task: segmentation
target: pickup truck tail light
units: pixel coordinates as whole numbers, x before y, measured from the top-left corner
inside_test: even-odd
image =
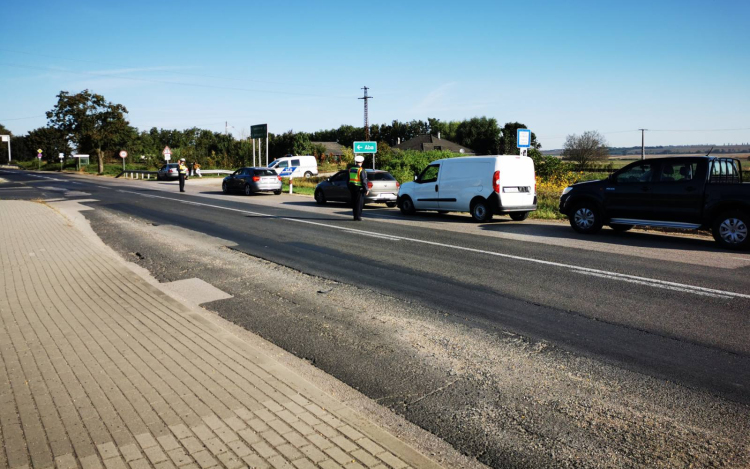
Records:
[[[253,176],[252,179],[254,182],[258,182],[260,181],[260,177],[258,176]]]
[[[499,194],[500,192],[500,186],[499,182],[500,176],[500,171],[495,171],[494,175],[493,176],[493,181],[492,183],[494,192]]]

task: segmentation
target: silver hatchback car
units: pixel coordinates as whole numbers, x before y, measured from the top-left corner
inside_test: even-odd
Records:
[[[222,185],[222,190],[225,194],[232,192],[242,192],[246,195],[251,195],[260,192],[272,192],[277,195],[280,195],[282,191],[282,183],[281,178],[271,169],[259,167],[248,167],[244,168],[240,168],[231,175],[224,178]]]
[[[372,203],[384,203],[389,207],[395,207],[399,188],[399,183],[388,171],[366,169],[368,181],[369,194],[365,198],[365,204]],[[330,201],[338,201],[351,203],[351,194],[348,185],[349,177],[348,170],[342,170],[317,185],[314,194],[315,199],[318,204],[324,204]]]

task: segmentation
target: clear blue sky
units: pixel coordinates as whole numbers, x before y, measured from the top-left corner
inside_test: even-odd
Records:
[[[17,135],[46,124],[44,113],[52,108],[61,89],[74,94],[86,88],[128,108],[130,123],[142,130],[157,127],[182,129],[194,126],[223,132],[227,120],[235,137],[249,133],[249,125],[268,122],[270,132],[308,131],[363,124],[362,85],[370,87],[370,123],[386,123],[433,117],[446,121],[481,116],[495,117],[501,125],[512,120],[524,123],[536,133],[544,148],[560,148],[566,135],[591,130],[601,131],[613,146],[640,146],[640,128],[659,130],[646,133],[646,145],[750,142],[750,1],[637,1],[623,2],[383,1],[379,2],[245,1],[116,2],[5,0],[0,15],[0,122]]]

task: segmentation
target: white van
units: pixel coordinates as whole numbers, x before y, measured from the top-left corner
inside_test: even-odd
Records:
[[[509,214],[513,220],[521,221],[526,219],[530,211],[536,210],[537,202],[534,164],[532,158],[516,155],[497,155],[499,156],[461,157],[438,160],[427,166],[419,176],[415,176],[415,181],[402,184],[399,190],[397,204],[403,214],[410,215],[419,210],[433,210],[441,213],[454,212],[469,212],[476,222],[485,222],[490,220],[494,214]]]
[[[276,159],[268,165],[269,168],[274,170],[277,174],[281,174],[282,170],[289,167],[295,167],[293,174],[294,177],[301,177],[303,176],[307,178],[318,175],[317,159],[313,155],[300,155],[298,156],[288,156]]]

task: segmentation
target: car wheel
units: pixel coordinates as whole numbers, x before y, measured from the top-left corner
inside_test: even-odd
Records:
[[[472,205],[470,213],[474,221],[481,223],[487,222],[492,219],[493,214],[491,209],[489,206],[487,201],[483,199],[475,201]]]
[[[276,195],[281,195],[282,191],[283,190],[275,190],[274,193]]]
[[[390,208],[393,208],[397,206],[397,203],[395,202],[386,202],[386,206]]]
[[[603,225],[602,217],[598,208],[593,203],[585,202],[578,205],[573,209],[572,214],[569,218],[571,227],[576,231],[583,234],[593,234],[599,231]]]
[[[438,210],[437,213],[442,215],[447,214],[450,212],[446,210]]]
[[[245,184],[244,188],[244,192],[246,196],[249,196],[254,194],[254,193],[250,185],[249,184]]]
[[[157,173],[156,177],[157,181],[161,181],[163,179],[160,174]]]
[[[529,212],[513,212],[509,214],[510,218],[514,221],[523,221],[527,219],[529,214]]]
[[[635,226],[633,225],[617,224],[613,224],[609,226],[611,227],[610,228],[617,232],[625,232],[633,228]]]
[[[324,205],[326,202],[326,200],[322,190],[319,189],[315,191],[314,196],[316,203],[320,205]]]
[[[750,216],[747,212],[736,210],[732,210],[723,213],[715,219],[712,231],[715,240],[724,248],[736,250],[742,250],[750,248]]]
[[[226,182],[223,182],[222,185],[222,191],[224,194],[228,194],[229,190],[228,185]]]
[[[307,178],[313,177],[312,176],[313,174],[309,171],[308,171],[304,173],[304,177]]]
[[[401,199],[400,209],[403,215],[414,215],[416,211],[414,204],[410,197],[406,196]]]

